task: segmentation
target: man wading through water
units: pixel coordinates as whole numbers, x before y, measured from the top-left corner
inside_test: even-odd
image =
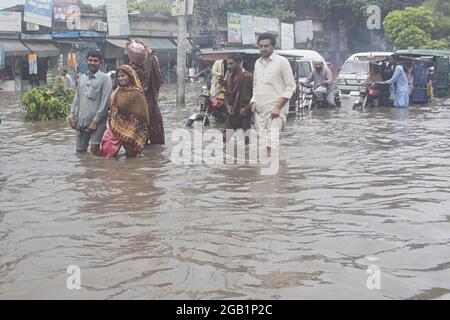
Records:
[[[90,142],[90,150],[93,155],[100,156],[100,146],[104,132],[105,132],[109,106],[112,92],[112,82],[110,77],[106,74],[100,71],[103,56],[97,51],[90,51],[87,56],[88,73],[81,76],[72,105],[69,121],[70,126],[77,131],[76,142],[76,148],[77,152],[86,152]]]
[[[266,33],[259,36],[258,41],[261,57],[255,63],[253,95],[251,102],[252,111],[255,115],[256,127],[258,131],[267,130],[267,156],[271,157],[273,147],[277,147],[271,145],[271,130],[276,130],[281,132],[284,127],[288,111],[287,103],[292,96],[296,86],[293,74],[289,61],[273,52],[276,42],[275,37],[271,34]]]
[[[250,103],[253,93],[253,75],[241,67],[242,57],[237,54],[233,54],[227,60],[227,68],[230,74],[227,83],[226,93],[225,97],[226,113],[225,129],[230,129],[234,130],[241,129],[245,131],[251,128],[251,110]]]

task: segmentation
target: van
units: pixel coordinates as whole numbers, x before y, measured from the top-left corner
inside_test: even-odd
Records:
[[[343,66],[337,79],[337,85],[342,94],[348,94],[354,91],[359,91],[361,86],[363,86],[367,81],[369,74],[370,62],[379,62],[385,60],[394,54],[391,52],[361,52],[353,55],[347,59]]]
[[[307,78],[313,70],[315,61],[323,61],[326,66],[326,61],[322,55],[315,51],[309,50],[301,50],[293,49],[291,50],[276,50],[275,52],[280,55],[285,56],[297,57],[301,57],[297,62],[296,60],[297,67],[298,81],[302,82],[306,81]]]

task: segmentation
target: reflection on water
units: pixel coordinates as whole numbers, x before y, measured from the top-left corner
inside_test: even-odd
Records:
[[[413,107],[408,110],[383,108],[359,112],[351,110],[352,101],[345,99],[342,110],[320,110],[304,117],[290,119],[282,138],[282,157],[278,176],[261,176],[257,167],[230,165],[223,166],[175,165],[170,161],[171,135],[174,129],[184,127],[189,114],[196,110],[196,85],[190,85],[187,108],[176,109],[174,87],[164,88],[168,99],[162,106],[168,145],[147,147],[142,158],[114,160],[99,159],[74,153],[74,135],[65,122],[25,122],[17,104],[20,96],[0,92],[0,110],[3,120],[0,129],[0,298],[70,298],[194,299],[229,298],[245,299],[354,298],[436,298],[450,293],[450,251],[448,247],[450,236],[450,136],[448,132],[450,113],[448,101],[438,101],[431,106]],[[80,265],[82,289],[73,291],[66,289],[67,269],[69,265]],[[381,289],[372,291],[367,288],[367,267],[375,265],[381,269]]]

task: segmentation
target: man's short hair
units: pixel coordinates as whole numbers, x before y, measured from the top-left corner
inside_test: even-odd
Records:
[[[64,69],[60,70],[65,73],[68,73],[67,69],[62,68]]]
[[[258,45],[260,41],[265,40],[270,40],[273,47],[274,46],[276,45],[276,39],[274,35],[269,33],[262,33],[258,38],[257,44],[258,42]]]
[[[240,64],[242,61],[243,60],[241,55],[238,53],[232,53],[229,57],[228,59],[232,59],[233,60],[237,63]]]
[[[100,50],[96,49],[92,49],[94,50],[90,50],[87,55],[86,58],[87,60],[90,57],[96,57],[100,59],[101,62],[103,59],[103,55]]]

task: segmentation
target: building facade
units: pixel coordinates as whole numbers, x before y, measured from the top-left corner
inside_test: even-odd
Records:
[[[23,21],[24,7],[18,6],[0,11],[0,50],[5,54],[4,63],[0,68],[0,89],[6,91],[23,91],[39,85],[52,85],[58,77],[61,68],[66,68],[72,76],[88,71],[84,60],[89,49],[100,49],[104,54],[103,72],[114,70],[120,65],[128,62],[126,51],[126,45],[128,41],[138,38],[143,40],[151,50],[156,52],[162,68],[169,67],[176,59],[176,44],[177,22],[176,18],[143,14],[129,14],[130,35],[121,37],[109,37],[106,12],[101,10],[97,12],[78,12],[78,16],[69,20],[66,8],[78,2],[74,0],[69,4],[66,0],[58,0],[59,8],[55,3],[52,28],[32,25]],[[12,20],[8,16],[10,12],[14,12],[15,17],[20,14],[21,20],[20,25],[11,26],[5,24],[6,19]],[[31,73],[36,71],[36,68],[30,68],[30,56],[34,53],[37,57],[37,74]]]

